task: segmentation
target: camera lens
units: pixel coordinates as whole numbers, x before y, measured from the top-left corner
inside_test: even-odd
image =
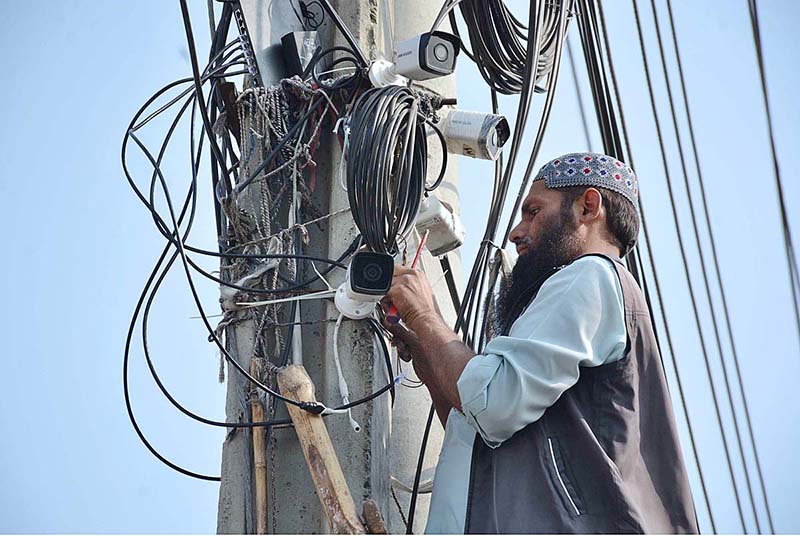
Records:
[[[350,275],[351,289],[356,292],[369,295],[383,295],[388,291],[391,285],[394,264],[392,256],[385,253],[380,253],[363,251],[355,254],[350,269]]]
[[[449,57],[449,51],[446,45],[439,43],[435,45],[433,52],[435,57],[438,61],[442,62],[446,61]]]
[[[381,279],[383,272],[382,267],[375,263],[370,263],[364,267],[363,273],[364,277],[367,282],[375,282]]]

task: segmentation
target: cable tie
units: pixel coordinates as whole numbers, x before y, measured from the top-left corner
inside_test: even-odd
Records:
[[[298,405],[300,408],[310,413],[317,415],[324,415],[335,410],[331,410],[324,405],[318,402],[300,402]]]

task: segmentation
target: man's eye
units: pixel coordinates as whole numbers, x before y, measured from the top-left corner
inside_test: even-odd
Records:
[[[536,216],[538,214],[539,210],[540,209],[530,209],[529,208],[528,213],[532,218]]]

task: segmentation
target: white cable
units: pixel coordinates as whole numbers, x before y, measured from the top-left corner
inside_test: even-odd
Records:
[[[413,488],[392,475],[390,475],[390,483],[393,488],[409,493],[413,493]],[[420,482],[417,493],[421,494],[432,493],[433,487],[433,479],[427,479]]]
[[[327,288],[327,290],[332,292],[336,292],[337,289],[333,288],[324,276],[320,273],[316,267],[315,263],[311,260],[311,265],[313,269],[316,274],[325,284]]]
[[[338,377],[338,383],[340,395],[344,406],[350,404],[349,396],[349,392],[347,384],[343,374],[338,351],[338,337],[339,331],[344,315],[340,313],[335,324],[333,335],[333,355]],[[355,432],[361,432],[361,425],[353,419],[350,409],[348,407],[347,412],[351,427],[352,427]]]
[[[322,299],[335,296],[335,290],[326,290],[317,292],[295,296],[255,302],[237,302],[236,305],[245,308],[257,307],[279,303],[316,299]]]
[[[341,188],[346,192],[348,191],[344,179],[344,168],[346,157],[346,153],[349,146],[349,137],[350,131],[348,118],[342,117],[335,124],[333,132],[338,134],[339,127],[343,124],[344,137],[341,156],[338,168],[338,181]]]

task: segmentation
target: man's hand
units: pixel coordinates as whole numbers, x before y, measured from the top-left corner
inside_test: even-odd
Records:
[[[430,376],[428,369],[430,365],[423,357],[422,353],[424,350],[420,345],[418,336],[413,332],[398,324],[388,324],[387,329],[393,334],[392,345],[397,349],[398,357],[407,362],[411,361],[418,378],[422,383],[427,385],[427,381]],[[421,359],[413,359],[418,356]]]
[[[423,272],[395,265],[392,286],[383,301],[385,305],[393,304],[407,328],[397,324],[385,323],[386,327],[394,336],[395,345],[401,348],[402,355],[406,358],[411,357],[415,370],[428,388],[440,419],[445,423],[451,407],[461,410],[461,402],[457,387],[457,381],[466,364],[475,354],[472,350],[463,344],[458,336],[444,321],[438,311],[431,286]]]
[[[414,331],[414,324],[425,318],[438,318],[436,307],[431,286],[425,275],[421,270],[411,269],[395,265],[394,270],[394,275],[391,287],[385,298],[385,302],[393,304],[406,325]]]

